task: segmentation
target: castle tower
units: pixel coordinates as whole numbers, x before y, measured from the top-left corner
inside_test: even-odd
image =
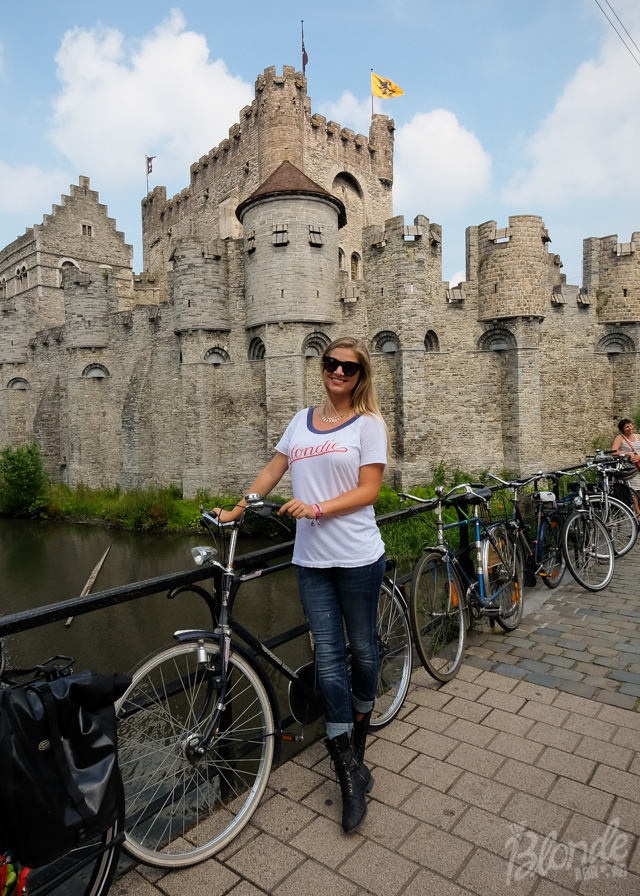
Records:
[[[498,229],[495,221],[489,221],[479,226],[467,229],[467,281],[478,281],[479,320],[507,318],[523,315],[543,315],[547,313],[554,287],[562,282],[559,258],[548,253],[547,246],[550,241],[542,219],[534,215],[509,216],[509,227]]]
[[[230,323],[227,298],[226,258],[225,242],[217,240],[210,244],[202,244],[195,240],[184,239],[177,243],[170,260],[174,263],[172,276],[175,330],[179,332],[190,330],[230,330]]]
[[[640,321],[640,232],[634,232],[629,243],[618,242],[618,235],[613,235],[602,238],[591,238],[583,240],[583,286],[590,303],[596,306],[599,322],[626,323]]]
[[[90,274],[71,268],[62,271],[65,306],[65,344],[67,348],[105,348],[109,341],[109,329],[108,318],[109,312],[118,310],[117,286],[106,270],[93,279]]]
[[[250,196],[238,206],[237,215],[243,226],[245,255],[246,327],[250,328],[269,323],[288,322],[333,323],[337,318],[338,268],[338,229],[347,222],[343,203],[306,176],[290,162],[284,161],[272,175]]]

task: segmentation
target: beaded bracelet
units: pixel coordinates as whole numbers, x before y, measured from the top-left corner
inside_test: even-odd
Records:
[[[323,510],[320,504],[316,503],[315,502],[312,506],[315,513],[315,519],[318,520],[322,517],[323,513]]]

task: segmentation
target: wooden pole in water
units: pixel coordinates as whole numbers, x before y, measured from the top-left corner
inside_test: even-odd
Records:
[[[110,549],[112,542],[110,542],[102,557],[91,574],[80,595],[81,597],[88,595],[105,561]],[[65,626],[69,627],[74,618],[72,615],[65,621]]]

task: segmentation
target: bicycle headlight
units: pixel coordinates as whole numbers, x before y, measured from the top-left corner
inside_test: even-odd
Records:
[[[209,546],[198,546],[191,549],[192,556],[196,565],[201,566],[210,561],[216,556],[217,552],[215,549]]]
[[[575,496],[573,503],[575,507],[580,507],[583,505],[583,501],[581,497],[579,496]]]

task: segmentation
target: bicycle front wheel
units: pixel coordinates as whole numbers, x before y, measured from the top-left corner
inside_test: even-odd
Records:
[[[410,620],[416,648],[422,663],[432,677],[445,683],[455,677],[463,660],[466,638],[466,615],[464,601],[464,591],[454,570],[448,570],[446,559],[439,552],[428,552],[422,556],[414,571],[411,586]]]
[[[543,582],[548,588],[553,589],[560,585],[566,568],[566,561],[562,550],[561,537],[563,519],[560,514],[552,514],[542,522],[538,537],[538,544],[536,554],[539,564],[537,571]]]
[[[614,554],[611,538],[607,529],[600,519],[583,512],[575,511],[566,519],[562,534],[562,546],[569,570],[576,581],[587,590],[596,591],[605,588],[611,580],[614,568]]]
[[[499,523],[489,529],[490,537],[482,539],[481,552],[481,561],[484,574],[485,600],[499,611],[495,618],[499,625],[506,631],[514,631],[522,620],[524,599],[523,588],[523,562],[520,547],[513,539],[504,524]]]
[[[106,896],[110,887],[117,868],[121,849],[123,819],[121,818],[100,836],[66,854],[50,864],[30,870],[27,879],[27,891],[30,896]]]
[[[607,497],[606,503],[601,495],[591,495],[588,500],[609,531],[612,541],[614,553],[616,557],[624,556],[632,549],[636,542],[638,531],[634,513],[627,505],[613,497]]]
[[[379,664],[377,697],[370,721],[370,729],[380,729],[393,720],[400,710],[404,701],[410,684],[412,665],[412,646],[409,620],[404,601],[390,583],[383,581],[378,605],[377,624],[377,637],[379,648]]]
[[[132,671],[132,684],[117,705],[119,721],[119,761],[125,785],[126,826],[125,849],[139,860],[160,867],[182,867],[205,860],[226,846],[244,827],[259,804],[270,773],[274,749],[274,722],[268,694],[254,665],[232,649],[229,659],[228,684],[224,708],[209,748],[200,756],[196,750],[218,706],[221,667],[220,646],[215,640],[198,639],[169,646],[153,654]]]

